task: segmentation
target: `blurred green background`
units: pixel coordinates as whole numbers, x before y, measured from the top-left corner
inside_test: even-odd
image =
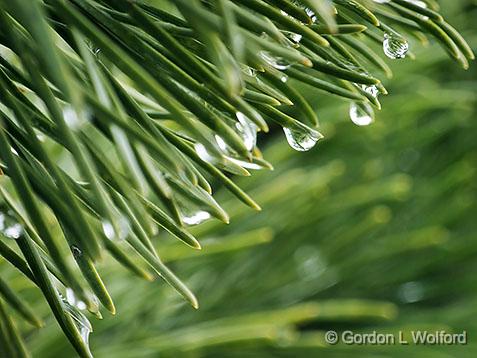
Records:
[[[231,215],[231,225],[209,222],[194,229],[203,244],[203,252],[194,252],[161,234],[155,241],[164,260],[197,294],[202,307],[195,312],[162,282],[141,282],[108,259],[100,266],[119,311],[115,317],[106,314],[103,320],[92,319],[94,331],[89,339],[96,357],[143,357],[346,356],[350,355],[460,357],[477,355],[477,141],[477,70],[474,63],[469,71],[462,71],[434,44],[424,49],[411,42],[418,59],[391,62],[395,77],[385,83],[390,95],[381,99],[383,110],[377,114],[377,122],[367,127],[357,127],[349,121],[347,104],[304,87],[302,92],[315,103],[326,138],[308,153],[298,153],[289,148],[282,133],[276,127],[271,138],[259,138],[266,159],[276,167],[273,172],[259,172],[238,182],[264,207],[261,213],[252,212],[219,190],[217,197]],[[412,345],[367,346],[339,344],[332,346],[325,343],[324,332],[330,330],[389,333],[416,330],[458,332],[467,331],[468,344],[464,346]],[[66,357],[75,355],[51,317],[43,330],[33,330],[19,322],[35,357]],[[475,50],[477,46],[477,2],[473,0],[441,0],[442,12],[464,35]],[[26,282],[18,279],[14,286],[23,296],[40,297]],[[49,316],[47,306],[38,304],[43,317]]]

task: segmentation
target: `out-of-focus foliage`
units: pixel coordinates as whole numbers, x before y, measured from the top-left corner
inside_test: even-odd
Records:
[[[202,242],[203,252],[191,251],[161,235],[155,244],[165,262],[183,277],[201,301],[201,310],[192,311],[168,288],[138,280],[126,273],[108,256],[99,266],[118,307],[117,317],[105,316],[102,321],[93,320],[92,349],[97,357],[208,356],[340,356],[357,353],[380,356],[476,356],[477,323],[471,318],[476,315],[477,289],[475,281],[477,248],[477,144],[475,140],[477,107],[477,73],[474,67],[466,73],[450,67],[447,60],[436,46],[418,52],[417,60],[403,62],[394,67],[395,79],[386,86],[392,95],[386,98],[374,124],[367,127],[357,127],[349,122],[347,107],[314,91],[302,92],[321,113],[323,133],[327,139],[317,148],[302,156],[282,145],[279,137],[261,138],[266,157],[275,167],[275,171],[260,173],[238,182],[264,207],[260,214],[252,214],[221,192],[216,195],[233,219],[229,227],[209,221],[191,231]],[[327,346],[323,333],[329,329],[342,330],[391,332],[417,330],[468,331],[469,343],[465,346]],[[35,330],[13,316],[34,355],[40,357],[68,356],[71,350],[48,314],[47,306],[38,299],[39,293],[2,262],[2,277],[29,302],[36,302],[34,308],[38,316],[46,318],[46,328]],[[477,45],[474,20],[477,16],[475,1],[449,1],[442,5],[464,31],[471,44]]]

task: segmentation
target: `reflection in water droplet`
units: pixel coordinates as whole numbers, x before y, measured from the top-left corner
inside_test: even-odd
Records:
[[[386,56],[392,59],[401,59],[405,57],[409,49],[409,45],[407,41],[401,36],[397,34],[391,33],[385,33],[383,43],[383,49]]]
[[[89,350],[89,335],[92,331],[92,326],[90,322],[85,315],[78,310],[78,308],[70,304],[67,299],[65,299],[58,291],[58,294],[61,299],[64,312],[70,316],[75,326],[78,330],[83,341]],[[67,293],[68,295],[68,288]]]
[[[208,212],[201,210],[194,212],[185,214],[184,212],[182,218],[182,219],[184,223],[191,226],[200,224],[206,220],[207,220],[212,217],[211,216]]]
[[[6,237],[12,239],[18,239],[23,233],[23,226],[15,220],[13,216],[11,210],[6,213],[0,212],[0,232]]]
[[[368,103],[364,103],[360,102],[359,103],[353,102],[350,105],[349,114],[351,121],[355,124],[359,126],[366,126],[370,124],[374,121],[374,112],[372,108]]]
[[[314,147],[319,139],[323,138],[323,135],[317,131],[302,124],[297,122],[297,123],[289,127],[283,127],[284,132],[287,140],[290,146],[294,149],[298,151],[307,151]]]

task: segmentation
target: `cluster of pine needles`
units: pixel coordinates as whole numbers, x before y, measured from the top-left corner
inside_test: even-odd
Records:
[[[212,217],[228,223],[230,217],[212,196],[212,185],[223,187],[249,207],[260,211],[260,206],[232,180],[234,175],[250,176],[250,170],[272,169],[257,146],[257,132],[268,132],[270,123],[282,127],[290,147],[300,151],[310,150],[321,137],[317,113],[297,88],[304,84],[352,103],[351,115],[372,118],[374,108],[380,109],[378,95],[387,93],[378,76],[392,76],[388,64],[371,48],[375,42],[383,46],[385,55],[391,58],[413,57],[406,36],[425,43],[429,36],[437,40],[453,59],[466,69],[475,55],[457,31],[444,20],[435,1],[271,0],[164,1],[148,2],[127,0],[36,0],[29,2],[0,0],[0,170],[1,176],[0,255],[40,289],[60,326],[79,355],[89,357],[88,336],[91,327],[81,309],[100,317],[101,307],[115,314],[115,305],[96,267],[106,252],[135,275],[150,280],[161,277],[197,309],[197,299],[184,283],[164,264],[151,239],[157,239],[161,229],[196,250],[202,247],[187,227]],[[11,319],[0,300],[0,340],[11,357],[28,355]],[[0,296],[34,326],[43,325],[26,303],[0,277]]]

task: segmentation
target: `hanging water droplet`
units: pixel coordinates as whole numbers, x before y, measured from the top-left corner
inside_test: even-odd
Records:
[[[89,350],[89,336],[92,331],[92,326],[90,322],[84,314],[80,312],[77,308],[69,303],[67,299],[58,292],[58,294],[61,299],[64,312],[70,316],[75,326],[78,330],[83,341]]]
[[[6,237],[12,239],[16,239],[20,238],[23,233],[23,226],[15,220],[13,216],[11,211],[7,211],[6,213],[0,212],[0,232]]]
[[[307,151],[314,147],[319,139],[323,138],[323,135],[317,131],[302,124],[298,122],[293,125],[289,127],[283,127],[284,132],[287,140],[290,146],[294,149],[298,151]]]
[[[130,224],[128,219],[123,215],[118,215],[117,222],[117,227],[114,226],[111,221],[107,220],[107,219],[102,221],[102,226],[105,236],[109,239],[113,241],[121,241],[126,239],[129,233],[130,229]]]
[[[371,106],[367,103],[359,102],[360,103],[352,102],[350,105],[349,114],[351,121],[355,124],[359,126],[366,126],[370,124],[374,121],[374,112]]]
[[[385,33],[383,43],[383,49],[386,56],[392,59],[401,59],[405,57],[409,49],[409,45],[407,41],[401,36],[397,34],[391,33]]]
[[[198,225],[206,220],[207,220],[212,217],[211,216],[208,212],[201,210],[199,210],[199,211],[187,213],[183,213],[182,219],[184,223],[190,226]]]

